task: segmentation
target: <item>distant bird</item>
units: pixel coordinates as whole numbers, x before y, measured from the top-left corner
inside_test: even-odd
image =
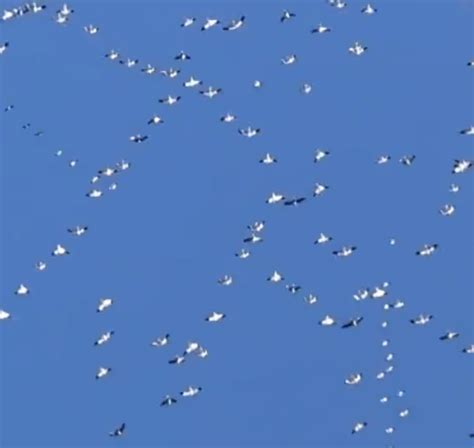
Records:
[[[220,321],[226,317],[227,316],[223,313],[217,312],[212,312],[212,313],[205,318],[205,319],[207,322],[216,323]]]
[[[72,9],[65,3],[60,9],[55,12],[58,14],[60,14],[64,16],[68,16],[73,13],[74,13],[74,10]]]
[[[235,256],[241,259],[246,259],[250,257],[251,253],[251,252],[245,249],[241,249],[238,253],[235,253]]]
[[[176,104],[181,98],[181,96],[176,96],[174,97],[169,95],[167,98],[158,99],[160,103],[170,105],[170,106]]]
[[[258,89],[262,87],[263,83],[259,80],[255,80],[253,84],[254,88]]]
[[[99,32],[99,28],[95,26],[91,25],[86,25],[88,26],[84,26],[84,31],[89,34],[92,35],[94,35],[98,33]]]
[[[447,341],[452,340],[460,336],[458,332],[455,332],[449,331],[438,338],[442,341]]]
[[[100,379],[103,378],[109,374],[112,369],[109,367],[107,368],[103,367],[99,367],[98,371],[97,372],[95,377],[96,379]]]
[[[123,161],[117,163],[116,166],[118,170],[123,171],[124,171],[130,168],[131,164],[131,163],[124,160],[121,160]]]
[[[310,94],[312,90],[312,88],[311,84],[305,82],[301,88],[301,92],[304,94]]]
[[[306,198],[304,197],[297,197],[292,199],[286,200],[284,201],[284,205],[287,206],[296,206],[300,204],[306,200]]]
[[[15,294],[20,296],[27,295],[31,292],[30,291],[28,287],[23,284],[20,284],[16,290],[15,289]]]
[[[269,165],[275,163],[279,162],[278,161],[276,158],[269,153],[266,153],[264,157],[259,160],[259,163],[266,164],[264,165]]]
[[[4,12],[2,16],[2,20],[5,21],[9,20],[15,17],[15,13],[11,11],[7,10],[4,10]]]
[[[160,73],[161,74],[168,78],[173,79],[177,77],[181,71],[180,69],[169,68],[168,70],[161,70]]]
[[[217,19],[211,19],[207,18],[205,23],[204,24],[201,28],[201,31],[206,31],[214,27],[219,24],[220,24],[220,21]]]
[[[329,315],[326,315],[324,318],[319,321],[319,325],[324,326],[332,326],[336,324],[336,320]]]
[[[186,61],[186,60],[190,60],[191,58],[188,54],[183,51],[180,51],[179,54],[174,57],[175,60]]]
[[[474,135],[474,125],[472,125],[467,128],[461,130],[460,133],[460,134],[465,135]]]
[[[383,396],[379,401],[382,403],[387,403],[389,400],[390,399],[386,396]]]
[[[218,284],[225,286],[229,286],[233,283],[233,279],[232,276],[228,275],[224,275],[223,277],[218,279]]]
[[[99,303],[96,309],[97,312],[103,312],[107,309],[111,307],[114,301],[110,298],[101,298],[99,301]]]
[[[164,123],[163,119],[159,116],[158,115],[154,115],[148,120],[147,124],[162,124]]]
[[[55,18],[55,22],[61,25],[63,25],[67,23],[69,19],[70,18],[66,15],[60,14],[62,13],[57,13],[56,17]]]
[[[360,56],[366,52],[368,48],[367,46],[364,46],[358,42],[356,42],[352,45],[354,46],[349,47],[349,52],[357,56]]]
[[[90,191],[86,194],[87,197],[94,198],[98,198],[102,196],[103,194],[102,190],[94,189]]]
[[[148,75],[152,75],[156,73],[157,68],[151,65],[152,64],[147,64],[147,66],[141,69],[142,72]]]
[[[4,108],[4,112],[8,112],[14,109],[14,105],[9,105]]]
[[[385,430],[385,433],[390,434],[392,434],[395,430],[395,428],[391,426],[389,428],[388,426]]]
[[[384,164],[388,163],[391,159],[391,156],[389,155],[381,155],[383,156],[379,156],[376,162],[376,163],[380,165],[380,164]]]
[[[270,196],[266,199],[266,203],[269,204],[275,204],[284,201],[285,199],[284,195],[277,193],[272,192]]]
[[[359,384],[362,380],[363,376],[361,373],[355,373],[357,374],[352,374],[347,378],[344,381],[346,385],[355,385]]]
[[[401,300],[397,300],[393,303],[390,303],[384,304],[384,310],[395,309],[400,309],[404,307],[405,305],[405,303]]]
[[[452,171],[453,174],[458,174],[466,172],[468,169],[472,168],[472,167],[474,163],[473,161],[465,160],[455,160],[455,162]]]
[[[439,213],[443,216],[451,216],[455,211],[455,206],[451,204],[445,204],[439,211]]]
[[[368,4],[360,11],[364,14],[368,15],[372,15],[376,13],[377,11],[378,10],[371,5],[372,4]]]
[[[142,136],[141,134],[137,134],[129,137],[129,140],[134,143],[141,143],[147,140],[148,138],[148,136],[146,135]]]
[[[459,192],[460,188],[457,184],[451,184],[449,188],[449,192],[454,193],[455,193]]]
[[[293,284],[286,285],[286,289],[292,294],[296,294],[301,288],[301,286],[294,284],[296,283],[291,283]]]
[[[470,344],[472,345],[466,347],[462,349],[462,352],[468,354],[474,354],[474,344]]]
[[[321,34],[329,32],[331,32],[331,28],[328,27],[323,25],[321,23],[310,31],[312,32],[310,33],[316,33]]]
[[[409,409],[406,409],[402,410],[399,414],[400,417],[403,418],[407,417],[409,414]]]
[[[8,43],[10,42],[5,42],[1,44],[0,45],[0,55],[4,54],[8,48],[10,44]]]
[[[178,402],[177,401],[177,400],[169,395],[166,395],[162,401],[161,400],[160,406],[170,406]]]
[[[39,271],[43,271],[47,268],[47,264],[45,262],[41,261],[40,261],[35,264],[35,269]]]
[[[353,434],[357,433],[361,431],[367,426],[367,422],[357,422],[354,426],[352,430],[352,434]]]
[[[52,252],[52,256],[62,256],[69,255],[70,253],[65,247],[59,244],[57,244],[55,248],[54,248]]]
[[[411,323],[415,325],[425,325],[431,321],[433,317],[433,315],[425,315],[421,314],[415,318],[411,319],[410,320]]]
[[[112,50],[106,54],[105,57],[110,60],[115,60],[119,58],[119,53],[117,51],[113,50]]]
[[[291,54],[281,59],[282,64],[287,65],[291,65],[297,62],[297,58],[295,54]]]
[[[252,233],[250,237],[245,238],[243,241],[245,243],[249,243],[253,244],[258,243],[263,241],[263,239],[261,236],[257,235],[254,233]]]
[[[88,230],[88,226],[77,226],[74,228],[68,228],[67,231],[73,235],[76,236],[80,236],[84,235],[87,231]]]
[[[107,167],[106,168],[100,169],[98,172],[99,175],[109,177],[117,173],[119,169],[115,168]]]
[[[388,285],[389,287],[389,282],[385,282],[381,285],[383,286],[376,286],[372,292],[371,293],[371,297],[375,299],[379,299],[384,297],[384,296],[388,294],[387,289]]]
[[[280,19],[280,22],[283,23],[297,16],[296,15],[296,14],[287,10],[284,10]]]
[[[225,115],[220,118],[220,121],[226,123],[230,123],[236,120],[237,117],[234,115],[230,113],[226,113]]]
[[[69,163],[69,166],[73,168],[74,167],[77,165],[78,161],[79,160],[75,159],[73,161],[72,159]]]
[[[192,76],[191,76],[189,80],[184,82],[183,81],[183,86],[187,88],[191,88],[195,87],[199,85],[202,85],[202,81],[197,79]]]
[[[364,289],[362,289],[358,290],[357,294],[354,294],[353,296],[354,300],[359,301],[367,299],[369,296],[370,292],[368,288]]]
[[[253,223],[247,226],[248,229],[253,232],[262,232],[265,227],[265,221],[263,220],[261,221],[256,221]]]
[[[357,327],[363,320],[363,317],[357,317],[353,319],[352,319],[341,326],[341,328],[345,329],[353,327]]]
[[[183,356],[189,355],[195,352],[199,349],[200,345],[197,342],[191,341],[192,342],[188,342],[187,346],[183,354]]]
[[[322,149],[316,149],[315,151],[314,160],[313,158],[314,163],[317,163],[321,161],[329,155],[330,155],[330,152],[326,150]]]
[[[183,22],[182,22],[180,26],[183,27],[188,27],[194,24],[196,20],[197,19],[193,17],[191,18],[185,18]]]
[[[230,24],[224,27],[223,28],[224,31],[234,31],[240,28],[244,25],[245,21],[245,16],[241,16],[239,19],[235,19],[230,22]]]
[[[313,190],[313,197],[320,196],[328,189],[329,189],[329,186],[318,183],[316,183]]]
[[[239,134],[244,136],[248,138],[252,138],[259,134],[261,132],[260,128],[253,128],[249,126],[245,129],[240,129],[238,130]]]
[[[109,433],[109,436],[114,437],[118,437],[123,435],[125,430],[126,425],[127,424],[123,423],[118,428],[113,431]]]
[[[344,246],[339,250],[331,252],[333,253],[333,255],[340,257],[347,257],[353,254],[354,252],[357,248],[356,246]]]
[[[273,283],[278,283],[283,280],[284,280],[284,278],[279,272],[275,270],[267,279],[267,281],[269,281]]]
[[[220,88],[214,88],[211,86],[206,90],[204,90],[200,91],[201,94],[211,99],[218,95],[218,94],[222,92],[222,89]]]
[[[405,165],[406,166],[411,166],[413,163],[416,157],[415,155],[412,155],[408,156],[404,156],[399,160],[401,164]]]
[[[315,239],[314,244],[325,244],[331,241],[332,241],[333,238],[330,236],[323,234],[325,233],[320,233],[320,234],[316,240]]]
[[[170,334],[166,334],[165,336],[161,337],[158,338],[152,341],[151,344],[154,347],[162,347],[168,344],[170,339]]]
[[[203,359],[207,357],[208,357],[208,350],[200,346],[197,352],[197,356]]]
[[[40,131],[42,130],[35,132],[33,135],[36,137],[38,137],[44,134],[44,131]]]
[[[100,336],[94,343],[95,346],[99,346],[104,344],[108,342],[114,334],[114,333],[113,329],[112,331],[108,331],[100,335]]]
[[[304,297],[304,301],[308,304],[311,305],[316,304],[318,300],[317,296],[313,295],[314,294],[309,294],[309,295]]]
[[[472,67],[474,67],[474,60],[471,60],[467,62],[467,66]]]
[[[436,244],[425,244],[420,250],[416,251],[416,255],[421,256],[430,256],[438,249],[439,245],[435,243]]]
[[[197,387],[189,386],[188,388],[183,391],[180,392],[180,395],[184,397],[192,397],[196,395],[200,392],[202,391],[202,387]]]
[[[385,373],[384,372],[380,372],[376,375],[376,379],[381,380],[385,377]]]
[[[0,320],[6,320],[10,318],[11,318],[11,314],[8,312],[2,309],[0,309]]]
[[[176,355],[176,356],[167,362],[170,364],[174,364],[179,365],[185,362],[186,358],[184,356],[180,355]]]
[[[117,189],[118,185],[117,183],[113,183],[109,185],[108,189],[109,191],[113,191]]]
[[[131,68],[138,64],[139,62],[139,60],[137,59],[132,59],[128,58],[126,61],[122,60],[119,61],[120,64],[125,65],[126,65],[127,68]]]

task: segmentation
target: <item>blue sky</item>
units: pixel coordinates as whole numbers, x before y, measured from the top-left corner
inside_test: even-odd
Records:
[[[10,41],[10,48],[0,58],[1,106],[16,105],[12,111],[1,114],[1,308],[10,311],[13,319],[1,322],[1,445],[7,447],[210,446],[427,447],[469,447],[469,433],[474,431],[474,359],[460,350],[473,342],[473,174],[451,175],[453,159],[473,159],[473,140],[457,132],[473,123],[472,70],[465,63],[474,57],[472,1],[421,1],[415,2],[377,1],[378,14],[368,17],[359,13],[364,3],[353,1],[341,12],[323,2],[120,2],[73,2],[74,14],[65,27],[51,20],[60,3],[49,1],[47,11],[0,24],[0,41]],[[132,162],[130,170],[116,175],[118,189],[95,201],[84,196],[96,171],[123,159]],[[147,75],[103,58],[110,49],[161,68],[181,67],[177,80]],[[247,261],[235,258],[249,223],[265,219],[264,241]],[[195,339],[209,350],[209,358],[171,367],[167,361]],[[202,34],[198,29],[206,17],[214,16],[225,22],[245,14],[246,26],[233,34],[214,29]],[[224,91],[212,101],[180,86],[191,74]],[[378,285],[390,281],[388,300],[356,302],[351,297],[360,288]],[[298,208],[266,205],[265,200],[272,190],[309,199]],[[366,318],[357,329],[323,328],[316,323],[329,312],[341,323],[359,314]],[[304,288],[297,296],[265,281],[275,268]],[[387,366],[381,340],[390,338],[395,370],[383,382],[374,379],[377,372]],[[330,252],[347,244],[358,245],[356,255],[338,260]],[[413,255],[423,244],[437,242],[441,248],[430,258]],[[178,392],[191,384],[204,387],[200,396],[181,400]],[[226,312],[227,318],[220,325],[208,325],[203,318],[213,310]],[[433,313],[434,320],[420,329],[408,321],[420,313]],[[149,347],[152,339],[170,332],[172,344],[159,350]],[[351,390],[343,382],[349,373],[364,372],[363,383]],[[250,125],[263,129],[258,138],[244,139],[236,129]],[[102,315],[94,312],[100,297],[114,297],[114,306]],[[105,347],[92,347],[96,337],[113,328],[115,336]],[[53,260],[49,252],[60,242],[71,251],[71,256]],[[406,308],[384,313],[381,303],[403,298]],[[357,40],[369,47],[359,59],[346,51]],[[335,238],[327,248],[311,244],[321,231]],[[179,397],[176,407],[162,409],[158,404],[166,393]],[[78,224],[90,227],[85,237],[75,238],[65,230]],[[326,196],[311,198],[315,181],[331,186]],[[332,154],[320,164],[313,164],[314,149],[327,148]],[[455,203],[457,213],[446,219],[437,212],[444,203]],[[110,375],[98,383],[94,377],[99,364],[114,368]],[[437,338],[450,329],[462,334],[455,342],[442,343]],[[123,421],[128,425],[120,441],[106,435]],[[263,166],[257,162],[267,151],[278,157],[277,165]],[[172,108],[157,101],[170,94],[184,97]],[[296,13],[295,19],[281,25],[278,19],[286,7]],[[179,26],[184,16],[196,16],[199,23],[185,30]],[[326,35],[309,34],[320,21],[333,29]],[[232,274],[235,283],[226,289],[216,283],[223,274]],[[412,167],[403,167],[397,159],[413,153],[418,157]],[[140,145],[129,143],[129,135],[148,134],[150,140]],[[279,59],[294,52],[299,61],[292,66],[282,66]],[[237,114],[237,122],[223,125],[218,119],[228,111]],[[20,282],[32,289],[27,298],[13,295]],[[368,421],[367,429],[353,436],[351,430],[356,421]],[[151,128],[146,122],[156,112],[166,124]],[[380,154],[390,154],[393,161],[382,167],[374,163]],[[81,28],[90,23],[101,27],[97,35],[89,36]],[[320,301],[312,307],[303,302],[303,295],[315,293]],[[33,265],[42,258],[49,263],[46,272],[36,272]],[[183,49],[193,60],[179,63],[172,59]],[[314,86],[310,96],[299,93],[305,81]],[[462,187],[457,195],[447,192],[452,181]],[[411,415],[402,421],[397,413],[408,406]],[[377,401],[383,394],[393,397],[385,407]],[[383,432],[390,424],[397,428],[391,437]],[[264,82],[260,90],[252,87],[255,78]],[[399,388],[407,392],[403,398],[394,397]],[[75,168],[67,166],[70,159],[80,160]],[[5,0],[4,9],[18,5]]]

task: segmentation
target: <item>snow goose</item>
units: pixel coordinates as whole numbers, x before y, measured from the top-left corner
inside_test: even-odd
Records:
[[[156,347],[162,347],[168,344],[170,339],[170,334],[166,334],[165,336],[161,337],[159,337],[151,342],[151,346]]]
[[[180,395],[184,397],[192,397],[196,395],[200,392],[202,391],[202,387],[197,387],[189,386],[188,388],[183,391],[180,392]]]
[[[108,342],[114,334],[114,331],[112,330],[110,331],[108,331],[100,335],[99,337],[94,343],[95,346],[99,346],[104,344]]]
[[[59,244],[57,244],[55,248],[54,248],[52,252],[52,256],[62,256],[69,255],[70,253],[65,247]]]
[[[113,302],[114,302],[113,299],[109,298],[101,298],[99,301],[99,303],[96,309],[96,312],[103,312],[112,306]]]
[[[216,323],[220,321],[226,317],[226,314],[218,312],[213,312],[205,318],[206,321],[212,323]]]
[[[243,26],[245,22],[245,16],[241,16],[239,19],[235,19],[230,22],[230,24],[224,27],[223,28],[224,31],[233,31],[237,30]]]

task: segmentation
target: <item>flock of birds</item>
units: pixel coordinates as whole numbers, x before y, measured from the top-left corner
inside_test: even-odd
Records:
[[[121,160],[98,170],[90,180],[91,186],[85,194],[90,199],[101,199],[107,191],[112,192],[118,188],[116,178],[133,166],[130,161]],[[241,30],[247,23],[246,16],[241,16],[221,25],[221,20],[214,18],[199,20],[195,17],[185,18],[178,26],[185,29],[198,25],[203,33],[217,27],[226,32]],[[244,260],[252,256],[255,247],[263,243],[263,234],[268,222],[264,220],[257,220],[247,226],[248,233],[242,240],[244,246],[234,254],[237,259]],[[189,341],[186,346],[167,362],[171,365],[181,365],[192,357],[206,359],[209,350],[196,341]],[[353,330],[363,324],[365,318],[360,315],[341,319],[327,313],[319,319],[319,326],[328,328],[338,326],[344,330]],[[387,299],[390,283],[386,281],[378,285],[359,289],[352,297],[356,301]],[[3,12],[2,20],[6,22],[46,11],[46,5],[33,2]],[[298,207],[310,199],[304,195],[289,197],[281,192],[272,191],[264,202],[269,206]],[[210,85],[204,88],[201,80],[194,75],[180,83],[185,90],[198,89],[202,96],[212,99],[221,94],[222,89]],[[381,381],[394,371],[394,353],[390,351],[391,340],[384,335],[380,344],[387,351],[384,355],[386,366],[373,374],[374,379]],[[273,269],[266,279],[269,284],[282,284],[291,295],[299,295],[303,289],[302,285],[287,280],[282,272]],[[165,124],[165,120],[159,115],[153,115],[143,122],[148,125],[149,132],[130,135],[129,142],[141,145],[153,137],[151,129]],[[130,69],[141,65],[138,59],[123,56],[113,48],[104,55],[107,60]],[[141,72],[150,76],[158,74],[171,79],[178,78],[182,71],[178,68],[160,69],[150,64],[139,67]],[[359,248],[354,244],[343,244],[332,248],[332,256],[342,259],[354,256]],[[54,14],[54,22],[63,26],[69,23],[75,10],[65,4]],[[428,242],[421,245],[412,253],[420,258],[433,256],[440,248],[437,242]],[[454,161],[451,171],[455,177],[472,169],[474,160],[459,159]],[[344,384],[351,388],[360,385],[369,374],[361,372],[352,372],[343,380]],[[226,317],[226,312],[213,310],[202,318],[208,324],[222,323]],[[202,386],[188,385],[179,392],[180,399],[195,397],[203,391]],[[406,320],[416,326],[425,326],[433,320],[434,316],[428,313],[423,313]],[[171,344],[171,334],[164,334],[150,342],[151,347],[162,350]],[[349,55],[362,57],[370,48],[356,40],[348,49]],[[405,300],[399,299],[390,302],[383,302],[383,312],[393,312],[405,308]],[[324,148],[316,148],[314,154],[314,163],[328,163],[332,153]],[[236,129],[241,136],[250,139],[257,137],[261,132],[261,128],[250,126]],[[106,330],[95,340],[94,345],[99,348],[110,343],[114,335],[114,330]],[[96,309],[97,313],[104,313],[115,304],[114,298],[104,297],[99,299]],[[319,247],[331,245],[336,238],[322,232],[314,239],[314,245]],[[65,244],[59,243],[51,250],[50,257],[57,258],[69,256],[70,252]],[[315,183],[312,193],[313,199],[330,193],[330,185]],[[83,237],[88,231],[88,225],[79,225],[66,229],[72,237]],[[170,94],[158,101],[165,106],[176,106],[183,96]],[[453,216],[456,206],[449,201],[439,208],[439,214],[443,217]],[[163,396],[160,405],[164,407],[174,406],[178,401],[177,394],[170,393]],[[355,434],[365,431],[369,422],[363,419],[354,420],[351,432]],[[113,367],[100,365],[94,378],[103,381],[110,373]],[[218,285],[230,288],[234,283],[233,275],[227,274],[217,278]],[[29,281],[16,286],[14,294],[20,297],[30,294]],[[409,153],[398,160],[402,166],[411,167],[416,162],[416,155]],[[441,341],[452,341],[461,337],[458,332],[450,330],[438,336]],[[112,438],[125,435],[126,425],[124,421],[108,433]],[[259,161],[262,165],[270,165],[278,162],[278,157],[267,152]],[[321,23],[309,31],[316,34],[332,33],[332,28]],[[173,59],[178,64],[186,63],[193,58],[182,50]],[[47,270],[49,263],[45,257],[34,263],[34,269],[39,272]],[[83,31],[92,37],[101,31],[100,27],[90,24],[83,26]],[[302,297],[303,302],[312,306],[319,302],[318,295],[311,293]],[[299,60],[294,53],[281,58],[281,64],[285,66],[294,64]],[[279,20],[283,24],[296,18],[295,13],[285,9]],[[384,165],[393,161],[390,154],[381,154],[375,161],[375,165]],[[219,117],[220,122],[230,124],[237,120],[237,116],[228,112]],[[459,350],[466,355],[474,355],[474,344],[466,342]],[[397,411],[400,421],[410,416],[410,408],[404,405]],[[374,5],[367,4],[360,13],[370,16],[378,14]],[[329,0],[328,4],[337,9],[347,8],[347,3],[342,0]],[[0,308],[0,321],[12,320],[12,313]],[[474,136],[474,125],[458,130],[461,135]],[[461,188],[454,181],[447,189],[450,194],[458,194]],[[384,429],[387,435],[394,433],[399,424],[395,421]],[[0,44],[0,55],[12,50],[8,41]],[[301,94],[311,94],[312,86],[306,82],[301,88]],[[385,404],[392,400],[387,393],[379,398],[380,403]],[[392,394],[401,400],[406,394],[404,389]],[[389,320],[386,316],[381,323],[382,330],[389,326]],[[78,163],[78,159],[73,159],[67,163],[73,169]],[[12,103],[4,108],[5,114],[15,109]],[[262,81],[256,80],[253,84],[255,88],[262,88]],[[35,130],[32,135],[39,137],[43,134],[43,130]],[[25,132],[32,127],[29,122],[22,125]],[[63,157],[63,150],[56,150],[55,156]],[[474,61],[468,61],[467,66],[474,67]],[[388,244],[393,245],[397,243],[395,239],[391,239]]]

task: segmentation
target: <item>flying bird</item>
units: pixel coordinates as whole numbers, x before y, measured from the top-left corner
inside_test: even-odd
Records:
[[[349,47],[348,51],[352,54],[356,56],[360,56],[366,52],[368,48],[367,46],[364,46],[358,42],[356,42],[350,47]]]
[[[114,301],[110,298],[101,298],[99,301],[99,303],[96,309],[96,312],[103,312],[107,309],[111,307]]]
[[[367,422],[357,422],[354,426],[352,430],[352,434],[358,433],[364,429],[367,425]]]
[[[201,92],[199,93],[211,99],[218,95],[218,94],[222,92],[222,89],[220,88],[214,88],[211,86],[206,90],[199,91]]]
[[[410,320],[411,323],[415,325],[425,325],[430,322],[433,318],[433,315],[427,315],[421,314],[415,318],[411,319]]]
[[[226,113],[225,115],[220,118],[220,121],[226,123],[230,123],[236,120],[237,117],[234,115],[230,113]]]
[[[248,138],[252,138],[259,134],[261,132],[260,128],[253,128],[249,126],[245,129],[240,129],[238,130],[239,134]]]
[[[193,17],[191,18],[185,18],[183,22],[182,22],[180,26],[184,28],[186,28],[194,24],[196,20],[197,19]]]
[[[137,134],[129,137],[129,140],[134,143],[141,143],[147,140],[148,138],[148,136],[146,135],[142,136],[141,134]]]
[[[352,374],[347,378],[344,381],[346,385],[355,385],[359,384],[362,380],[363,376],[361,373],[354,373],[356,374]]]
[[[0,309],[0,320],[6,320],[10,318],[11,318],[11,314],[8,312],[2,309]]]
[[[405,165],[406,166],[411,166],[413,163],[416,157],[415,155],[412,155],[408,156],[404,156],[399,160],[401,164]]]
[[[76,236],[80,236],[84,235],[87,231],[88,230],[88,226],[79,226],[79,225],[73,228],[68,228],[67,231],[73,235]]]
[[[65,247],[59,244],[57,244],[55,248],[54,248],[52,252],[52,256],[62,256],[69,255],[70,253]]]
[[[15,295],[23,296],[24,295],[28,295],[30,292],[29,288],[23,284],[20,284],[16,290],[15,291]]]
[[[259,160],[259,163],[266,164],[264,165],[269,165],[275,163],[279,162],[278,161],[276,158],[269,153],[266,153],[264,157]]]
[[[425,244],[420,250],[416,251],[416,255],[419,256],[430,256],[438,249],[439,245],[435,243],[436,244]]]
[[[206,31],[214,27],[219,24],[220,24],[220,21],[217,19],[211,19],[207,18],[205,23],[204,24],[201,28],[201,31]]]
[[[283,23],[297,16],[296,15],[296,14],[287,10],[284,10],[280,19],[280,22]]]
[[[161,337],[159,337],[151,342],[151,345],[154,347],[162,347],[168,344],[170,339],[170,334],[166,334],[165,336]]]
[[[449,331],[438,338],[442,341],[449,341],[459,337],[459,333],[457,332]]]
[[[187,88],[191,88],[195,87],[199,85],[202,85],[202,81],[191,76],[189,80],[184,82],[183,81],[183,86]]]
[[[1,44],[0,45],[0,55],[4,54],[8,48],[10,44],[8,43],[10,42],[5,42]]]
[[[324,326],[332,326],[336,324],[336,320],[329,315],[326,315],[324,318],[319,321],[319,325]]]
[[[108,331],[100,335],[99,337],[94,343],[95,346],[99,346],[104,344],[108,342],[114,334],[114,333],[113,329],[112,331]]]
[[[287,200],[284,201],[284,205],[287,206],[296,206],[300,204],[306,200],[306,198],[304,197],[298,197],[296,198],[295,198]]]
[[[202,387],[197,387],[189,386],[188,388],[183,391],[180,392],[180,395],[184,397],[192,397],[196,395],[200,392],[202,391]]]
[[[357,327],[363,320],[363,317],[357,317],[353,319],[352,319],[341,326],[341,328],[345,329],[353,327]]]
[[[465,135],[474,135],[474,125],[472,125],[467,128],[460,130],[460,134]]]
[[[180,51],[180,53],[174,57],[175,60],[186,61],[186,60],[190,60],[191,58],[188,54],[183,51]]]
[[[324,233],[320,233],[319,237],[314,241],[314,244],[325,244],[333,240],[334,239],[330,236],[325,235]]]
[[[224,31],[234,31],[240,28],[244,25],[245,20],[245,16],[241,16],[239,19],[235,19],[230,22],[230,24],[224,27],[223,28]]]
[[[352,255],[357,248],[356,246],[345,246],[338,250],[332,252],[333,254],[334,255],[338,257],[347,257],[351,255]]]
[[[88,26],[84,26],[84,31],[90,35],[94,35],[98,33],[99,32],[99,28],[93,25],[86,25]]]
[[[123,422],[120,426],[113,431],[109,433],[109,436],[114,437],[119,437],[123,435],[125,430],[126,424],[124,423]]]
[[[179,365],[185,362],[186,358],[184,356],[180,355],[176,355],[176,356],[167,362],[170,364],[174,364]]]
[[[285,199],[284,195],[272,192],[269,198],[266,199],[266,203],[269,204],[275,204],[284,201]]]
[[[227,316],[223,313],[217,312],[212,312],[212,313],[205,318],[205,319],[207,322],[216,323],[220,321],[226,317]]]
[[[269,281],[273,283],[277,283],[283,280],[284,280],[284,278],[279,272],[275,270],[267,279],[267,281]]]
[[[162,124],[164,123],[163,119],[159,116],[155,114],[148,120],[147,124]]]
[[[176,104],[181,98],[181,96],[175,96],[175,97],[168,95],[167,98],[163,98],[159,99],[159,101],[160,103],[170,105],[170,106]]]
[[[368,4],[360,11],[364,14],[368,15],[372,15],[376,13],[377,11],[378,10],[371,5],[372,4]]]
[[[178,402],[177,401],[177,400],[169,395],[166,395],[160,404],[160,406],[170,406]]]
[[[283,65],[291,65],[297,62],[297,58],[295,54],[291,54],[281,59],[281,61]]]
[[[311,30],[311,33],[316,33],[321,34],[329,32],[331,32],[331,28],[328,27],[323,25],[320,23],[319,25]]]
[[[99,367],[98,371],[97,372],[95,377],[96,379],[100,379],[103,378],[109,374],[112,369],[109,367],[107,368],[103,367]]]
[[[94,198],[100,198],[103,194],[102,190],[94,189],[90,191],[86,194],[87,197]]]

